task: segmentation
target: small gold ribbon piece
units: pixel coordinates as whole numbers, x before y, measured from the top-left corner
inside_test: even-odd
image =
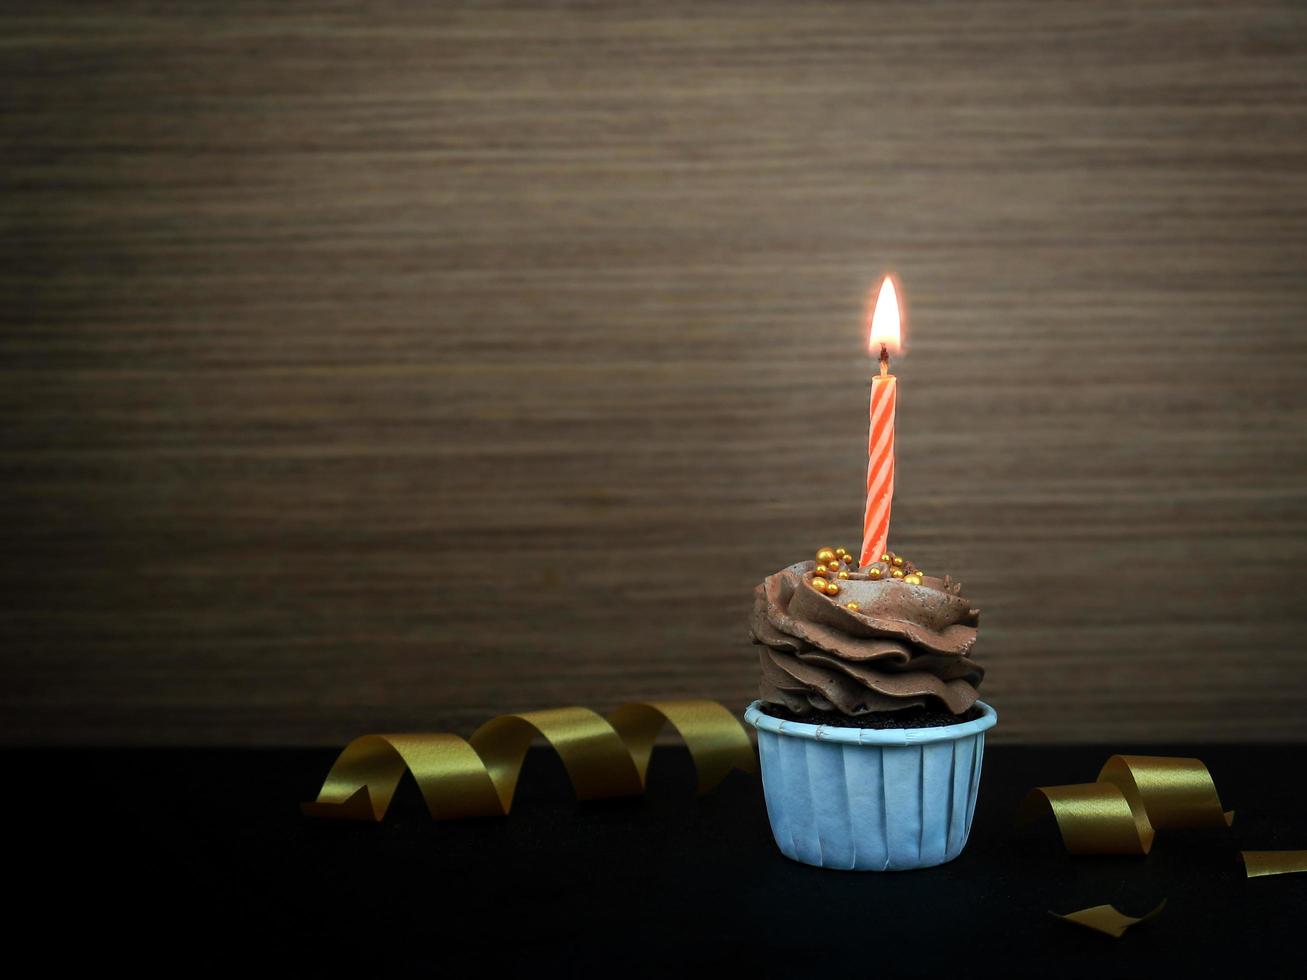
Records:
[[[1050,912],[1055,917],[1118,938],[1131,926],[1152,919],[1161,913],[1167,903],[1164,898],[1155,908],[1140,917],[1131,917],[1120,912],[1111,905],[1103,905],[1087,908],[1062,915]]]
[[[757,772],[757,757],[744,725],[721,704],[706,699],[627,703],[605,718],[587,708],[571,707],[499,716],[484,724],[467,741],[453,734],[366,735],[352,741],[335,761],[315,801],[300,804],[304,816],[371,821],[382,821],[404,772],[412,772],[433,819],[508,815],[527,748],[536,736],[542,736],[560,757],[579,800],[641,795],[644,790],[647,768],[656,737],[665,724],[671,724],[686,744],[696,767],[700,795],[715,787],[732,768]]]
[[[1247,878],[1303,872],[1307,872],[1307,850],[1279,850],[1275,851],[1241,851],[1245,865]]]
[[[1095,783],[1034,788],[1022,803],[1022,814],[1029,819],[1051,809],[1067,850],[1076,854],[1148,854],[1157,829],[1172,828],[1229,827],[1235,812],[1224,812],[1208,770],[1199,759],[1114,755],[1107,760]]]

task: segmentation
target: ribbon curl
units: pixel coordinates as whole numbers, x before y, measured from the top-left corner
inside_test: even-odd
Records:
[[[1248,878],[1283,874],[1307,872],[1307,850],[1268,850],[1250,851],[1246,850],[1241,852]]]
[[[671,724],[685,743],[696,766],[700,795],[715,787],[732,768],[756,773],[758,758],[742,723],[720,703],[706,700],[634,702],[620,706],[606,718],[587,708],[572,707],[498,716],[480,727],[467,741],[453,734],[364,735],[349,744],[333,764],[315,801],[300,804],[305,817],[382,821],[404,772],[412,772],[433,819],[508,815],[524,758],[532,740],[541,735],[560,757],[579,800],[641,795],[644,790],[646,774],[655,739],[665,724]]]
[[[1156,917],[1162,912],[1166,904],[1165,898],[1155,908],[1139,917],[1130,916],[1120,912],[1111,905],[1101,905],[1083,909],[1063,915],[1049,911],[1051,915],[1062,920],[1083,926],[1119,939],[1128,928]]]
[[[1235,812],[1224,812],[1210,774],[1200,760],[1186,758],[1114,755],[1107,760],[1095,783],[1035,788],[1021,804],[1022,814],[1029,819],[1051,809],[1067,850],[1076,854],[1121,854],[1144,855],[1150,851],[1157,829],[1180,828],[1229,827]]]

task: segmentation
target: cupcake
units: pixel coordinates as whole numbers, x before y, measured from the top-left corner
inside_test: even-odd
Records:
[[[844,549],[820,549],[816,558],[781,569],[756,588],[751,628],[761,664],[760,698],[746,711],[746,719],[757,728],[767,808],[776,842],[785,856],[816,866],[864,870],[892,870],[926,867],[949,861],[961,852],[969,834],[981,768],[984,734],[998,716],[976,693],[985,671],[973,658],[979,614],[956,581],[927,575],[897,554],[858,570]]]

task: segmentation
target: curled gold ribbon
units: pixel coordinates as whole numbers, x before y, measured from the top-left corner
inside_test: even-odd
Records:
[[[1063,915],[1051,912],[1054,917],[1118,938],[1130,927],[1153,918],[1160,914],[1167,903],[1164,898],[1155,908],[1139,917],[1134,917],[1123,914],[1111,905],[1102,905],[1083,909]]]
[[[1241,851],[1248,878],[1292,873],[1307,872],[1307,850],[1277,850],[1273,851]]]
[[[433,819],[508,815],[526,752],[535,736],[542,736],[560,757],[579,800],[641,795],[655,739],[665,724],[671,724],[685,743],[697,768],[698,792],[703,794],[718,784],[733,767],[755,773],[758,764],[752,743],[742,723],[720,703],[706,700],[631,702],[616,709],[606,719],[588,708],[572,707],[498,716],[480,727],[467,741],[453,734],[364,735],[350,743],[335,761],[315,801],[301,804],[303,814],[312,817],[375,821],[383,819],[404,772],[412,772]]]
[[[1157,829],[1174,828],[1229,827],[1235,812],[1224,812],[1209,772],[1200,760],[1186,758],[1114,755],[1107,760],[1095,783],[1034,788],[1022,803],[1022,812],[1028,819],[1051,809],[1067,850],[1077,854],[1148,854]]]

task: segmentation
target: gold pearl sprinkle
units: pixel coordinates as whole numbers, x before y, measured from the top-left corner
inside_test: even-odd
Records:
[[[892,558],[892,562],[896,567],[904,565],[904,559],[900,556],[896,555]]]
[[[836,558],[836,554],[830,547],[823,547],[816,552],[816,560],[823,563],[832,561]]]
[[[817,564],[814,570],[817,575],[822,575],[826,574],[829,570],[827,564]]]
[[[874,581],[882,578],[883,572],[879,567],[873,566],[867,572],[869,578]]]
[[[855,601],[852,601],[846,604],[846,608],[851,611],[857,612],[860,608],[860,604]]]
[[[829,584],[824,578],[817,577],[812,580],[811,585],[816,591],[824,592]]]
[[[846,580],[850,578],[850,573],[844,570],[838,571],[838,578],[842,580]]]
[[[825,591],[828,596],[833,596],[838,595],[841,591],[840,586],[834,582],[830,582],[825,586]]]
[[[887,563],[891,561],[892,557],[891,553],[883,553],[879,561]]]
[[[846,549],[842,547],[835,549],[835,553],[837,557],[844,558],[848,553]]]
[[[903,581],[908,584],[917,585],[921,584],[921,579],[919,575],[913,574],[904,575]]]
[[[896,568],[892,570],[892,577],[896,579],[901,579],[905,577],[903,572],[900,568]]]

